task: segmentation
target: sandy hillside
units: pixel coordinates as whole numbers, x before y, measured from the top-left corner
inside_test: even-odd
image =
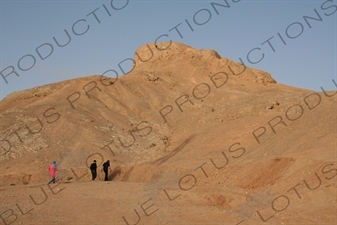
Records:
[[[337,136],[336,91],[315,92],[279,84],[266,72],[246,66],[222,57],[214,50],[197,50],[182,43],[164,43],[143,45],[135,51],[132,72],[117,78],[110,73],[105,77],[97,75],[69,80],[12,93],[0,102],[0,224],[150,224],[189,225],[204,224],[221,225],[270,224],[337,225]],[[47,167],[54,159],[58,165],[57,184],[47,185],[48,179]],[[111,169],[108,183],[103,181],[102,161],[111,160]],[[99,166],[97,181],[92,181],[88,166],[95,158]]]

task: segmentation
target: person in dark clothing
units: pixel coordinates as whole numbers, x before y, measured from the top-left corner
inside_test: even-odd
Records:
[[[92,180],[96,180],[95,179],[97,176],[97,167],[96,160],[94,160],[92,164],[91,163],[90,168],[92,176]]]
[[[108,160],[104,163],[103,164],[103,170],[105,174],[105,181],[108,181],[108,170],[110,166],[110,161]]]

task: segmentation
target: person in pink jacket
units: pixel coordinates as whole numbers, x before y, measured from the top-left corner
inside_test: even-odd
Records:
[[[53,183],[55,183],[56,172],[58,171],[57,164],[56,166],[56,161],[53,161],[52,164],[50,164],[48,168],[49,174],[51,178],[51,179],[48,184]]]

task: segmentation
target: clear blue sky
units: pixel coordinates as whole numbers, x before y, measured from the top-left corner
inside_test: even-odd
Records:
[[[11,92],[60,81],[95,74],[101,74],[112,68],[122,74],[117,64],[127,58],[132,58],[136,48],[143,44],[153,42],[162,34],[169,35],[158,40],[163,41],[171,40],[184,43],[196,48],[214,49],[222,56],[238,62],[241,57],[246,65],[268,71],[278,83],[319,91],[321,86],[329,90],[337,89],[331,79],[337,80],[337,0],[298,1],[276,0],[261,1],[251,0],[227,0],[229,7],[219,6],[227,3],[223,0],[203,1],[185,0],[177,1],[159,0],[153,1],[131,0],[95,1],[80,1],[52,0],[34,1],[0,0],[0,72],[6,77],[8,85],[0,75],[0,100]],[[71,40],[67,46],[60,47],[54,42],[53,37],[62,45],[69,41],[64,29],[69,33]],[[194,31],[190,29],[185,20],[189,22]],[[11,74],[13,68],[19,75]],[[317,18],[306,20],[304,16]],[[127,70],[128,64],[124,63],[123,67]],[[258,62],[261,58],[263,53],[265,58]],[[42,60],[36,50],[41,54]],[[177,33],[178,28],[181,36]]]

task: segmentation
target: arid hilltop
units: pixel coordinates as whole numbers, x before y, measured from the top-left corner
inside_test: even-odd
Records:
[[[10,94],[0,102],[0,210],[0,224],[68,224],[194,224],[276,224],[337,224],[337,164],[336,91],[325,90],[320,93],[279,84],[268,73],[222,57],[214,50],[198,50],[184,44],[164,42],[144,45],[136,50],[131,71],[124,76],[115,76],[112,70],[104,75],[96,75],[64,81]],[[54,159],[58,164],[57,184],[47,185],[49,179],[47,167]],[[95,158],[99,166],[97,180],[92,181],[88,166]],[[109,159],[111,163],[109,181],[104,181],[101,163]]]

